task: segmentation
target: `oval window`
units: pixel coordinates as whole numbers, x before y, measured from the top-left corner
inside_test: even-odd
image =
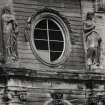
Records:
[[[64,50],[64,39],[63,34],[58,24],[52,19],[44,19],[40,21],[36,24],[34,31],[34,41],[37,52],[39,56],[43,59],[48,62],[53,62],[57,60],[61,57]]]
[[[40,60],[47,64],[54,65],[58,64],[64,60],[66,55],[67,58],[67,53],[70,49],[67,50],[68,47],[71,48],[70,45],[69,31],[67,27],[66,26],[66,25],[60,17],[53,13],[45,12],[43,12],[41,13],[35,17],[33,18],[31,30],[31,43],[33,51],[37,56]],[[67,47],[66,45],[67,43]]]

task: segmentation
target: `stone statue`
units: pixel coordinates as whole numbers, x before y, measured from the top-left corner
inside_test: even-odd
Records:
[[[90,65],[94,65],[94,63],[97,67],[98,66],[100,65],[100,61],[101,49],[101,42],[102,40],[99,34],[95,31],[95,27],[94,14],[93,12],[88,12],[86,17],[86,21],[84,23],[84,27],[85,39],[86,43],[87,55],[87,64]]]
[[[51,93],[51,96],[52,100],[48,103],[43,105],[73,105],[68,101],[63,99],[63,93],[58,91],[54,91],[56,92]]]
[[[11,9],[9,6],[5,6],[1,11],[1,33],[2,47],[2,53],[1,51],[2,57],[2,63],[8,63],[13,62],[17,59],[18,55],[17,50],[17,40],[18,30],[16,21]]]

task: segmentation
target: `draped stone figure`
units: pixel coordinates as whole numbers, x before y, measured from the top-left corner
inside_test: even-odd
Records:
[[[84,27],[85,39],[86,43],[87,55],[87,63],[88,65],[92,65],[96,64],[94,65],[99,66],[100,65],[100,61],[101,49],[101,42],[102,40],[99,34],[98,33],[97,31],[96,33],[95,26],[94,17],[94,13],[92,12],[88,12],[87,14],[86,21],[84,23]]]
[[[4,63],[11,63],[15,61],[15,59],[16,61],[18,56],[17,49],[17,40],[18,30],[16,21],[11,9],[9,6],[5,6],[3,9],[2,7],[0,19],[1,31],[0,39],[1,41],[1,47],[0,45],[1,49],[0,47],[1,51],[0,53],[1,55],[1,62]]]

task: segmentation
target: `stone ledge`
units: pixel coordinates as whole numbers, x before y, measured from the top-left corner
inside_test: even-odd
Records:
[[[8,77],[7,76],[10,78],[21,78],[34,79],[38,78],[39,79],[54,79],[63,80],[68,82],[72,81],[70,82],[78,82],[76,83],[80,82],[89,81],[87,80],[91,81],[90,80],[95,82],[97,83],[101,83],[105,82],[105,74],[103,73],[87,72],[72,71],[70,70],[69,72],[63,71],[55,71],[57,72],[42,70],[34,70],[23,68],[15,68],[1,67],[1,70],[4,71],[0,73],[1,77],[2,76]]]

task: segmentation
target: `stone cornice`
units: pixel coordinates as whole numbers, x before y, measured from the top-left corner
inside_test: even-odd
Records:
[[[34,80],[34,79],[47,80],[49,79],[50,81],[50,79],[63,81],[68,82],[78,83],[78,82],[82,83],[81,82],[91,81],[90,80],[95,82],[93,83],[96,83],[101,84],[105,82],[105,74],[103,73],[87,72],[80,72],[79,70],[77,71],[72,71],[72,70],[65,72],[67,71],[55,71],[57,72],[53,71],[39,70],[34,70],[23,68],[15,68],[1,67],[1,70],[4,72],[0,73],[1,77],[5,77],[3,76],[10,78],[14,78],[23,79],[21,78],[25,79],[29,79]]]

